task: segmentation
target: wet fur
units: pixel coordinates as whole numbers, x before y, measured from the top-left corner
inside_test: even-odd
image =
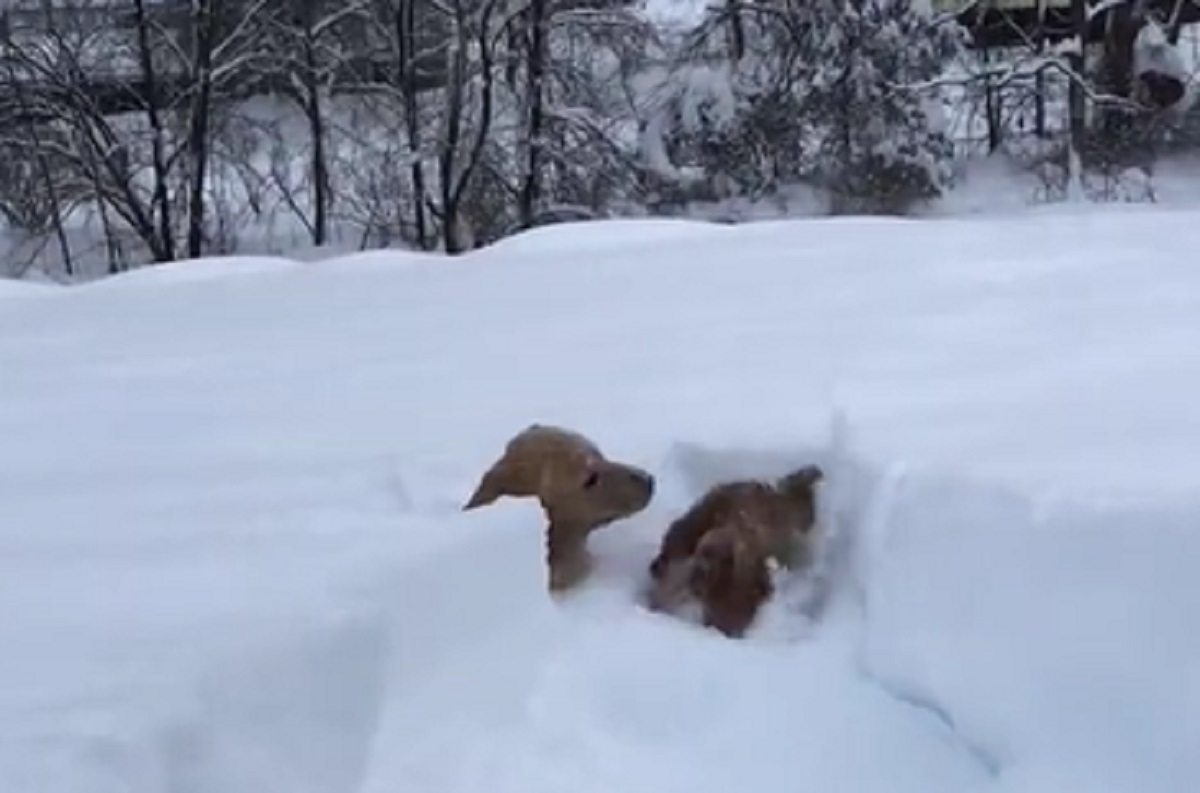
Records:
[[[666,529],[658,553],[649,566],[651,585],[647,603],[655,610],[674,611],[687,599],[695,599],[702,605],[703,623],[734,639],[742,636],[754,621],[762,605],[773,595],[772,568],[776,565],[792,568],[808,563],[816,515],[815,490],[824,473],[814,464],[796,470],[773,483],[753,480],[730,481],[712,487]]]

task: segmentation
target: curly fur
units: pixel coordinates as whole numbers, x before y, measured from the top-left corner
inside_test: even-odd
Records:
[[[807,563],[816,516],[815,487],[823,478],[823,471],[813,464],[796,470],[773,483],[749,479],[715,485],[669,526],[662,539],[659,552],[648,567],[652,583],[648,604],[656,610],[671,611],[689,596],[696,599],[703,606],[703,623],[733,638],[742,637],[773,592],[771,566],[796,567]]]
[[[643,469],[608,459],[590,438],[570,429],[534,423],[508,441],[501,457],[486,471],[463,509],[470,510],[490,504],[503,497],[537,497],[547,519],[545,538],[549,590],[559,592],[577,586],[590,572],[591,565],[587,545],[588,536],[597,529],[637,513],[648,505],[654,493],[654,477]]]

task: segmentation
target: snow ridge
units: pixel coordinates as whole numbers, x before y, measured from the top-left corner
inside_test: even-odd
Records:
[[[806,787],[867,793],[1189,793],[1200,773],[1200,671],[1195,616],[1200,610],[1195,383],[1200,382],[1200,276],[1187,254],[1200,240],[1192,213],[1137,211],[1015,219],[777,223],[717,231],[683,223],[597,223],[542,229],[447,266],[385,256],[291,267],[209,262],[191,280],[178,270],[78,289],[40,288],[4,296],[0,325],[0,789],[46,793],[563,793],[689,793]],[[668,521],[714,480],[776,474],[811,461],[830,471],[821,515],[830,540],[811,585],[787,586],[750,639],[739,643],[638,607],[637,585]],[[596,535],[597,576],[583,591],[554,603],[543,588],[541,517],[535,504],[511,501],[468,514],[458,506],[507,436],[533,419],[571,425],[593,434],[607,452],[658,472],[662,486],[648,511]]]

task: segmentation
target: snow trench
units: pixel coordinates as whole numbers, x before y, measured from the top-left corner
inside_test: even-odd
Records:
[[[597,576],[583,592],[554,604],[543,591],[540,515],[533,504],[511,501],[477,513],[461,513],[453,503],[397,504],[447,537],[427,554],[347,568],[343,587],[309,624],[267,629],[200,673],[185,695],[165,703],[154,718],[77,729],[52,768],[26,768],[25,790],[57,778],[57,789],[143,793],[328,793],[609,791],[663,793],[818,780],[825,789],[864,791],[1050,790],[1055,789],[1182,791],[1198,769],[1193,747],[1200,745],[1200,684],[1192,617],[1200,608],[1192,564],[1200,552],[1195,505],[1113,508],[1039,504],[1025,496],[954,477],[873,465],[850,454],[836,428],[832,443],[804,449],[718,448],[679,443],[660,454],[657,498],[647,511],[596,536]],[[708,486],[724,478],[773,475],[814,459],[829,472],[820,507],[827,544],[815,578],[781,594],[748,640],[733,643],[689,624],[646,612],[636,601],[636,586],[666,522]]]

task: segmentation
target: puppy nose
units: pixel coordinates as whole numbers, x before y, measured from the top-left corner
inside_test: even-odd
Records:
[[[648,494],[653,495],[655,487],[655,478],[650,473],[643,471],[638,471],[636,476],[643,487],[647,490]]]

